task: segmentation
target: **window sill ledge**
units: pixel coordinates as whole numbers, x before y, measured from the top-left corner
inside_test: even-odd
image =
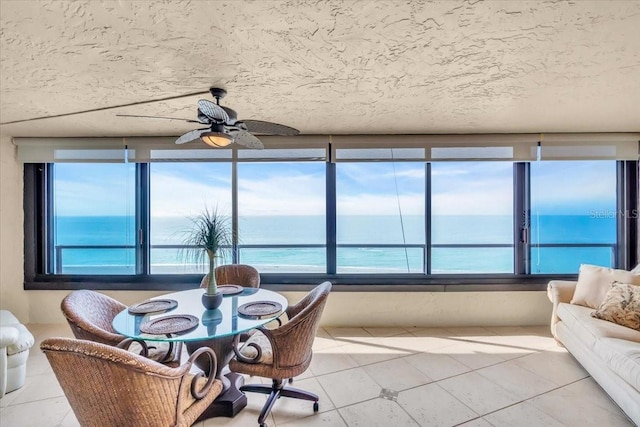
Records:
[[[435,275],[428,276],[419,274],[391,275],[362,275],[290,274],[261,274],[261,287],[276,291],[307,291],[317,284],[327,280],[333,283],[333,291],[342,292],[474,292],[497,291],[545,291],[549,280],[577,280],[577,275],[558,274],[546,275]],[[175,291],[194,288],[198,286],[203,275],[176,275],[96,276],[62,275],[38,275],[32,279],[24,281],[24,290],[72,290],[81,289],[104,290],[155,291],[160,290]]]

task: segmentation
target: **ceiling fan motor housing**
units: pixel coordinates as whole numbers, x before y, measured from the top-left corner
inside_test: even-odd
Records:
[[[215,132],[223,134],[229,134],[225,125],[223,124],[215,124],[215,123],[211,125],[210,130],[211,132]]]

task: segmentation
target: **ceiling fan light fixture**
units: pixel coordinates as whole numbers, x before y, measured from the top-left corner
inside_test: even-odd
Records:
[[[217,148],[225,147],[229,145],[233,142],[233,138],[227,134],[219,132],[204,132],[200,137],[203,142],[212,147]]]

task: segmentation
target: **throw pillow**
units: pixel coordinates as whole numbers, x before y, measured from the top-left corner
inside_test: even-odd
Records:
[[[640,331],[640,286],[614,282],[611,286],[598,310],[590,314],[596,318],[608,321]]]
[[[633,274],[640,275],[640,263],[634,267],[631,271]]]
[[[597,309],[603,301],[606,294],[613,282],[617,282],[626,283],[634,285],[640,285],[640,276],[625,270],[620,270],[586,264],[582,264],[580,267],[577,285],[571,303]]]

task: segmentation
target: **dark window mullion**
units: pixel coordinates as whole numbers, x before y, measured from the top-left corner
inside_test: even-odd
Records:
[[[44,192],[38,195],[38,202],[42,204],[41,209],[45,216],[41,219],[42,229],[39,234],[44,237],[47,247],[40,249],[40,266],[44,271],[48,273],[52,272],[59,275],[63,272],[55,269],[54,260],[59,266],[61,263],[55,255],[56,250],[55,245],[56,239],[54,223],[54,193],[53,195],[54,168],[54,164],[43,164],[41,169],[42,173],[39,178],[43,180],[41,184]]]
[[[627,246],[627,235],[626,230],[627,226],[625,218],[619,214],[624,211],[626,207],[626,198],[625,171],[625,165],[623,161],[616,161],[616,208],[618,215],[616,215],[616,248],[613,252],[612,257],[613,255],[612,265],[616,268],[628,268],[625,251]]]
[[[337,206],[336,195],[336,164],[328,161],[326,163],[326,256],[327,274],[336,274],[337,268],[337,227],[336,210]]]
[[[637,259],[638,229],[638,169],[638,162],[632,161],[617,161],[617,205],[616,228],[617,234],[616,249],[614,252],[614,266],[618,268],[629,269],[634,267]]]
[[[232,263],[237,265],[240,261],[240,255],[238,243],[239,243],[239,223],[238,200],[238,151],[236,147],[232,151],[231,174],[231,180],[232,226]]]
[[[135,221],[136,235],[136,273],[145,275],[150,274],[150,195],[149,163],[138,163],[136,166],[136,183],[135,187],[136,195],[135,197],[136,203],[135,213],[136,217]]]
[[[425,200],[425,239],[424,268],[423,270],[425,274],[429,275],[431,274],[432,256],[432,234],[431,230],[432,222],[432,211],[431,207],[432,205],[431,201],[432,197],[431,176],[431,163],[427,162],[425,165],[425,193],[426,191]]]
[[[640,242],[639,244],[640,221],[640,161],[626,161],[627,168],[626,183],[628,187],[626,193],[629,199],[627,209],[631,210],[628,216],[629,223],[627,233],[629,244],[627,255],[630,263],[629,267],[632,268],[638,263],[640,263]]]
[[[513,229],[514,234],[513,238],[514,244],[514,274],[530,274],[530,265],[529,261],[530,247],[530,185],[530,170],[529,163],[514,163],[514,180],[513,184],[514,198],[514,207],[513,216],[514,220]]]

